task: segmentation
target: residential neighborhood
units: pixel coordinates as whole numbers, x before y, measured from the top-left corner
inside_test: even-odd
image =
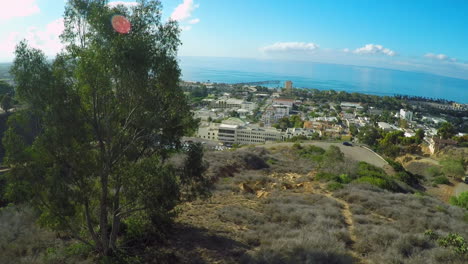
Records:
[[[195,137],[217,142],[223,146],[244,145],[283,141],[305,140],[309,139],[318,140],[359,141],[365,134],[364,130],[370,127],[376,129],[382,133],[401,131],[403,137],[410,139],[415,137],[418,131],[432,153],[450,145],[455,145],[459,143],[451,138],[441,138],[438,131],[442,124],[449,122],[458,127],[453,127],[453,135],[466,141],[468,125],[467,105],[452,103],[432,103],[412,98],[407,100],[396,97],[368,95],[338,91],[321,91],[314,89],[297,89],[292,87],[293,81],[284,81],[284,87],[270,88],[247,83],[237,84],[229,84],[190,82],[182,82],[182,86],[192,105],[194,117],[200,119],[200,125]]]

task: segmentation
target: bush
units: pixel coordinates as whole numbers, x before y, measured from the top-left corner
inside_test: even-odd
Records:
[[[421,177],[406,171],[399,171],[395,176],[397,179],[411,186],[414,186],[419,184],[421,179]]]
[[[439,238],[437,241],[440,246],[447,247],[451,247],[455,250],[454,251],[460,254],[467,254],[468,252],[468,245],[464,238],[458,234],[454,234],[450,233],[445,237]]]
[[[341,183],[337,182],[332,182],[328,184],[326,188],[328,189],[326,190],[333,191],[338,190],[343,188],[343,185]]]
[[[468,210],[468,192],[463,192],[457,197],[455,196],[450,198],[450,203],[453,205],[461,207],[467,210]]]
[[[465,171],[463,166],[463,162],[460,160],[456,160],[448,159],[440,162],[440,163],[442,166],[442,171],[446,176],[455,177],[461,177],[463,176]]]
[[[316,174],[315,178],[319,180],[323,180],[330,181],[340,182],[340,176],[332,173],[322,172],[320,172]]]
[[[450,183],[449,179],[447,177],[443,176],[439,176],[433,179],[433,183],[438,184],[444,184],[449,185]]]
[[[387,178],[383,178],[366,176],[364,177],[362,177],[354,181],[354,182],[359,183],[368,183],[372,185],[376,186],[380,188],[392,191],[398,191],[399,189],[398,185],[397,185],[391,180]]]

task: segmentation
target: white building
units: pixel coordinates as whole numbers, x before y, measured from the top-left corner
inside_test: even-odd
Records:
[[[244,110],[252,111],[256,109],[257,108],[257,104],[253,102],[242,102],[241,105],[241,109],[246,109]]]
[[[241,108],[241,107],[244,102],[243,100],[239,99],[230,98],[228,99],[221,99],[214,102],[213,101],[212,107],[215,108]]]
[[[386,131],[394,130],[394,128],[389,123],[383,122],[378,122],[377,125],[378,123],[378,127]]]
[[[294,103],[294,100],[292,99],[281,98],[277,98],[273,100],[273,104],[276,105],[286,105],[292,108]]]
[[[316,131],[312,130],[314,129],[296,128],[287,128],[287,129],[283,136],[283,139],[289,139],[296,136],[304,136],[308,138],[314,137],[313,136]],[[318,133],[320,134],[321,133],[317,132]]]
[[[218,132],[220,124],[218,123],[210,123],[202,122],[199,127],[197,133],[197,137],[201,138],[206,139],[217,141],[218,139]]]
[[[350,108],[363,109],[363,105],[362,107],[361,103],[345,102],[343,102],[340,104],[341,108],[348,109]]]
[[[413,112],[403,109],[400,109],[400,118],[408,121],[412,121],[413,116]]]
[[[264,143],[268,141],[277,141],[282,139],[282,134],[281,130],[270,128],[265,128],[245,126],[234,125],[220,124],[218,132],[218,140],[226,144],[253,144]]]

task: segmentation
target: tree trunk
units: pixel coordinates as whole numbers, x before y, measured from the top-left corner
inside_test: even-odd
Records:
[[[100,210],[100,230],[101,236],[100,238],[102,247],[101,248],[101,254],[105,256],[109,255],[109,242],[107,228],[108,230],[107,214],[108,216],[108,176],[107,172],[104,172],[101,176],[101,187]]]
[[[112,231],[111,229],[110,239],[109,243],[112,250],[116,250],[116,243],[117,237],[120,227],[120,218],[119,214],[118,216],[120,203],[119,204],[120,194],[120,185],[117,189],[116,194],[114,199],[113,210]]]

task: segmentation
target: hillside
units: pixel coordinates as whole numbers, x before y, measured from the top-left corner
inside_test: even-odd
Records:
[[[441,236],[454,232],[468,239],[468,215],[465,210],[448,205],[402,182],[395,176],[388,176],[379,168],[357,162],[333,148],[326,150],[316,147],[295,145],[291,147],[272,147],[268,149],[257,147],[249,147],[230,151],[206,153],[205,158],[211,165],[206,175],[216,182],[211,198],[183,204],[179,208],[175,226],[165,242],[145,241],[145,247],[128,245],[134,254],[133,263],[467,263],[468,255],[457,253],[453,247],[443,247],[426,231],[430,230]],[[0,241],[0,247],[10,254],[0,258],[0,263],[22,263],[18,259],[23,256],[23,263],[40,263],[47,255],[50,263],[89,263],[89,256],[70,258],[66,253],[46,254],[46,247],[35,248],[26,244],[34,243],[23,238],[29,234],[20,232],[17,237],[11,236],[8,245],[4,239]],[[57,239],[43,234],[43,245],[58,245]],[[3,223],[0,228],[12,230],[18,225]],[[36,254],[35,262],[31,260],[31,254]]]

